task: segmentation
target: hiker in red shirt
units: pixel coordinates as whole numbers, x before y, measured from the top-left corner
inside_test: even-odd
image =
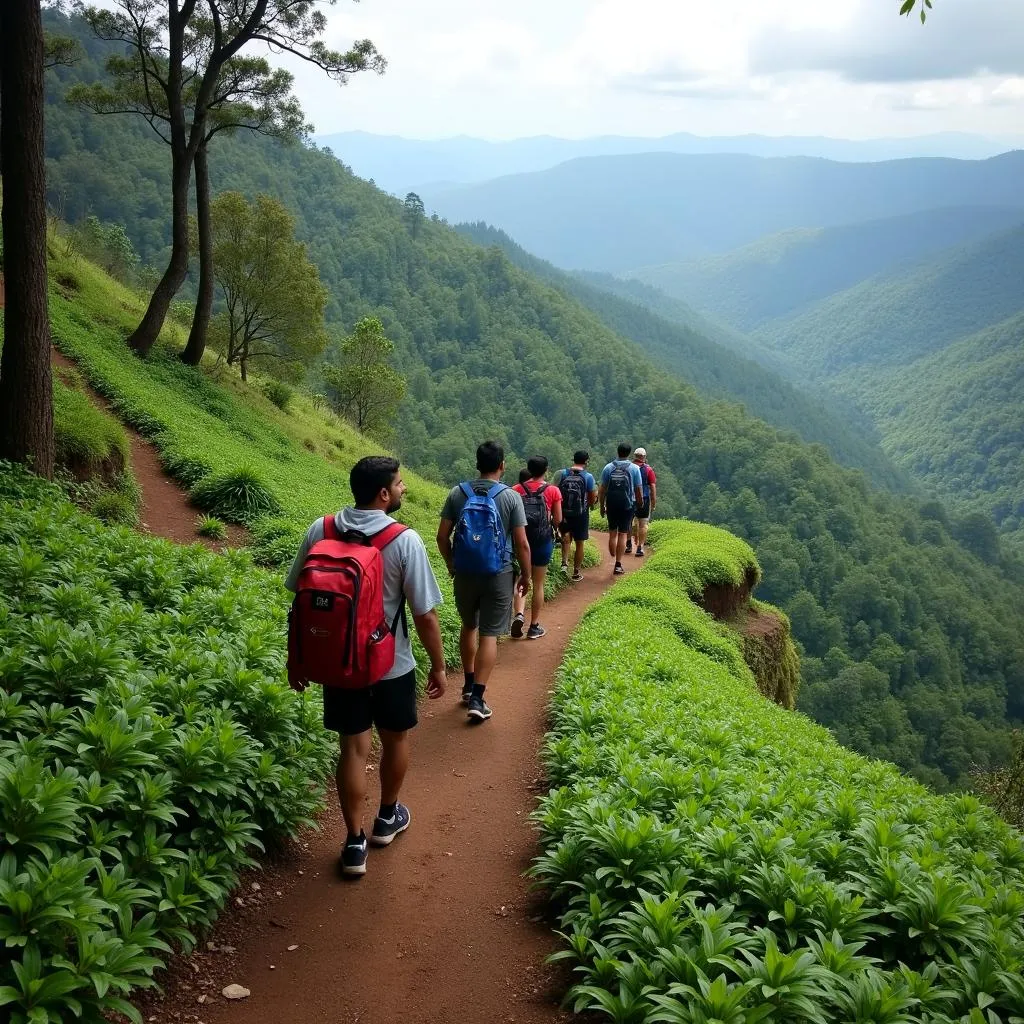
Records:
[[[544,589],[546,572],[554,552],[556,531],[562,520],[561,504],[562,500],[559,488],[546,483],[544,477],[548,469],[548,460],[540,455],[529,459],[527,465],[528,480],[514,486],[514,490],[522,496],[527,520],[526,531],[531,553],[533,593],[531,607],[531,623],[525,637],[530,640],[542,638],[547,632],[539,622],[544,603]],[[525,624],[525,596],[517,598],[511,633],[512,638],[522,638]]]

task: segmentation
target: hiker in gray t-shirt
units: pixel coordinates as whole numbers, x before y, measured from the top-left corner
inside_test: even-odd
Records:
[[[519,587],[523,596],[528,592],[531,573],[530,551],[526,536],[526,514],[521,497],[513,490],[500,483],[505,468],[503,447],[495,441],[481,443],[477,450],[478,479],[452,489],[441,512],[437,541],[440,552],[453,576],[456,606],[461,618],[460,648],[465,676],[462,698],[471,719],[483,722],[493,714],[484,700],[484,690],[497,659],[497,637],[509,633],[513,599],[513,581],[512,558],[514,552],[520,568]],[[468,500],[467,489],[481,495],[491,491],[505,537],[506,557],[504,566],[495,573],[456,573],[452,537]]]
[[[405,612],[407,606],[418,635],[431,661],[426,692],[432,700],[445,694],[446,676],[442,638],[436,608],[443,600],[422,540],[413,529],[405,529],[382,549],[385,617],[394,624],[395,660],[392,669],[375,685],[354,689],[323,687],[324,727],[340,734],[341,752],[336,777],[339,798],[348,833],[341,857],[342,872],[360,876],[366,871],[367,841],[362,825],[367,789],[366,765],[370,753],[373,725],[377,728],[382,746],[380,766],[381,804],[369,839],[374,845],[385,846],[410,825],[410,810],[397,800],[409,764],[409,732],[417,723],[416,667]],[[399,509],[406,487],[400,475],[398,460],[388,456],[369,456],[356,463],[349,477],[356,506],[343,508],[334,518],[340,535],[355,531],[369,538],[396,522],[390,515]],[[284,585],[294,593],[307,555],[312,546],[325,538],[322,518],[308,529]]]

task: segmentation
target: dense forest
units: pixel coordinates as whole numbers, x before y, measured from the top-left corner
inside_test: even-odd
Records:
[[[644,295],[632,298],[613,292],[615,279],[600,275],[569,274],[521,249],[506,233],[483,224],[459,225],[458,230],[481,245],[498,245],[516,265],[547,282],[594,313],[606,326],[638,344],[650,359],[693,384],[704,396],[741,401],[752,414],[778,427],[794,431],[806,441],[823,444],[840,463],[865,470],[873,481],[893,489],[906,489],[908,481],[879,450],[877,437],[865,423],[838,415],[771,370],[729,348],[709,340],[699,313],[692,316],[693,327],[665,318],[644,304]]]
[[[1020,563],[992,551],[987,562],[954,540],[957,525],[937,506],[871,489],[864,474],[837,466],[823,447],[780,432],[730,402],[708,400],[661,368],[574,299],[519,268],[497,247],[481,248],[438,221],[410,219],[401,203],[351,174],[332,154],[321,150],[242,136],[218,140],[209,153],[214,191],[268,192],[287,205],[329,292],[328,317],[345,331],[362,315],[378,315],[396,346],[396,362],[408,381],[408,393],[393,430],[393,445],[418,471],[443,482],[469,474],[475,442],[496,433],[517,459],[538,451],[561,463],[579,444],[590,446],[598,463],[620,438],[645,443],[659,474],[659,511],[724,525],[752,543],[765,571],[764,597],[786,607],[805,653],[801,705],[855,748],[889,759],[938,786],[963,779],[973,766],[1003,762],[1010,752],[1010,723],[1024,718],[1024,641],[1018,628],[1024,605]],[[101,74],[102,49],[73,21],[60,27],[81,37],[89,52],[73,69],[57,71],[47,112],[51,200],[73,221],[90,214],[123,224],[145,261],[157,262],[167,242],[167,155],[161,143],[128,118],[102,118],[65,106],[60,95],[69,82]]]

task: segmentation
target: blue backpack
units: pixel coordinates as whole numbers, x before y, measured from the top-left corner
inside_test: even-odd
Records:
[[[455,528],[453,551],[455,572],[460,574],[492,576],[502,572],[509,561],[506,534],[495,500],[496,495],[507,488],[503,483],[496,483],[483,494],[476,493],[468,482],[459,485],[467,498]]]

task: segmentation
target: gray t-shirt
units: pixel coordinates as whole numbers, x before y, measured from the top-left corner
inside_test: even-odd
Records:
[[[512,534],[513,528],[526,526],[526,515],[521,496],[510,487],[506,486],[495,496],[494,500],[505,531],[507,551],[507,563],[510,567],[514,549]],[[460,484],[451,490],[441,512],[441,518],[456,524],[467,499]],[[489,489],[495,484],[495,480],[480,479],[468,483],[474,491],[482,492]]]
[[[414,530],[408,528],[384,548],[384,610],[389,623],[395,620],[403,594],[412,617],[425,614],[442,603],[442,597],[422,540]],[[382,511],[345,508],[336,514],[335,521],[339,531],[356,530],[371,537],[396,520]],[[322,518],[311,524],[284,583],[287,589],[294,593],[303,563],[310,548],[324,537]],[[404,675],[416,668],[410,638],[400,624],[396,633],[396,653],[394,665],[384,678],[389,679]]]

